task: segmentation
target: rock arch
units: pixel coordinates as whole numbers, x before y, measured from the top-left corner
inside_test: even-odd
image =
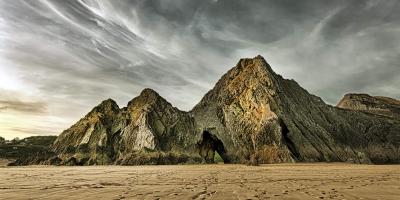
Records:
[[[214,163],[214,159],[215,153],[216,152],[220,155],[224,162],[225,163],[229,163],[230,161],[228,157],[224,146],[222,141],[217,137],[213,134],[212,134],[208,131],[203,131],[201,140],[198,144],[199,148],[199,153],[202,158],[207,162],[205,163]]]

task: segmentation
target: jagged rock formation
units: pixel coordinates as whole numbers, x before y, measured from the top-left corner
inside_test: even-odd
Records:
[[[379,115],[400,119],[400,101],[392,98],[379,96],[371,96],[367,94],[357,94],[351,93],[345,95],[339,102],[337,105],[338,108],[348,109],[350,110],[361,111]]]
[[[257,163],[335,161],[343,161],[361,163],[375,163],[400,162],[400,119],[396,117],[388,117],[338,108],[326,104],[318,97],[310,94],[293,80],[287,80],[276,74],[260,55],[252,59],[241,59],[237,65],[226,73],[218,82],[190,112],[183,112],[174,107],[152,90],[146,89],[129,103],[127,107],[120,109],[112,99],[103,102],[70,128],[62,133],[54,144],[54,149],[63,164],[81,165],[94,164],[162,164],[188,162],[212,162],[216,151],[225,162],[242,163],[250,162]]]
[[[114,100],[108,99],[97,106],[83,118],[70,128],[63,132],[58,138],[54,144],[54,150],[59,154],[63,161],[62,164],[79,165],[104,164],[163,164],[174,163],[171,159],[184,162],[195,161],[200,159],[194,147],[195,140],[192,119],[186,112],[180,111],[165,100],[154,91],[150,89],[144,89],[140,95],[129,102],[127,107],[120,109]]]
[[[192,111],[195,118],[197,135],[205,130],[211,133],[221,140],[224,145],[226,153],[222,153],[231,161],[242,162],[256,158],[260,162],[280,162],[303,161],[309,162],[322,161],[347,161],[364,163],[375,162],[383,162],[400,161],[398,154],[392,154],[399,151],[400,133],[400,119],[387,119],[371,115],[338,109],[325,104],[319,97],[310,94],[302,88],[293,80],[287,80],[274,73],[271,68],[262,57],[258,56],[253,59],[243,59],[232,69],[219,80],[214,89],[207,93],[198,105]],[[380,151],[379,155],[373,155]]]

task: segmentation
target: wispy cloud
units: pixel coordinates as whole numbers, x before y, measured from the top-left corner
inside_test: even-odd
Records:
[[[295,1],[256,0],[252,1],[238,0],[203,0],[172,1],[158,0],[135,1],[127,0],[71,0],[67,1],[55,0],[2,0],[0,6],[0,99],[9,101],[1,90],[13,90],[12,96],[27,105],[15,105],[9,102],[0,108],[0,115],[7,109],[20,113],[21,117],[35,113],[48,117],[63,118],[65,122],[56,130],[61,130],[77,120],[103,99],[113,98],[122,106],[147,87],[153,88],[178,108],[189,111],[224,73],[242,57],[252,57],[258,54],[263,55],[276,71],[286,77],[295,79],[310,92],[320,96],[329,103],[334,104],[346,92],[362,92],[400,98],[400,78],[399,73],[400,53],[400,2],[396,0],[338,1],[305,0]],[[36,102],[47,102],[44,104],[31,105]]]
[[[10,110],[24,113],[28,113],[41,114],[46,113],[47,109],[47,104],[43,102],[24,102],[16,100],[13,101],[9,100],[0,100],[0,112]]]

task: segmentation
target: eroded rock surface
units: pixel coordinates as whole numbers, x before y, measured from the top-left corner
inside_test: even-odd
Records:
[[[379,96],[371,96],[367,94],[359,94],[351,93],[345,95],[339,102],[336,106],[340,108],[352,110],[366,112],[379,115],[391,117],[396,118],[400,118],[400,101],[392,98]]]
[[[129,102],[127,107],[120,109],[116,103],[112,100],[106,100],[96,107],[83,118],[70,128],[63,132],[54,144],[54,149],[60,156],[64,162],[63,164],[79,165],[102,164],[152,164],[164,164],[163,162],[170,157],[177,157],[175,159],[182,159],[183,162],[188,162],[192,159],[200,159],[196,151],[193,123],[191,118],[186,112],[180,111],[165,100],[154,91],[150,89],[144,89],[140,95]],[[166,161],[166,165],[170,161]]]
[[[393,163],[400,162],[400,119],[396,116],[391,117],[333,107],[324,103],[321,98],[310,94],[293,80],[288,80],[275,73],[261,55],[251,59],[241,59],[237,65],[226,73],[218,82],[190,112],[183,112],[174,107],[150,88],[143,90],[141,94],[128,103],[127,107],[121,108],[112,100],[106,100],[96,107],[83,118],[60,135],[53,146],[62,164],[79,165],[104,164],[172,164],[186,162],[212,162],[216,151],[225,162],[242,163],[255,163],[339,161],[362,163]]]
[[[302,88],[293,80],[287,80],[276,74],[260,55],[252,59],[242,59],[237,65],[221,78],[213,89],[207,93],[201,101],[192,111],[195,121],[196,133],[200,135],[206,130],[220,139],[223,143],[230,160],[234,162],[244,162],[251,160],[262,163],[289,162],[298,161],[305,162],[328,161],[343,161],[363,163],[399,162],[400,118],[389,119],[362,113],[338,109],[324,103],[321,98],[310,94]]]

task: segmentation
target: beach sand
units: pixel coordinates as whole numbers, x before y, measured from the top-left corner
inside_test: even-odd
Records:
[[[141,166],[84,166],[70,167],[62,166],[58,167],[52,166],[4,167],[0,167],[0,199],[129,199],[394,199],[400,199],[400,165],[362,165],[335,163],[301,164],[279,164],[255,166],[216,164],[212,165]]]

